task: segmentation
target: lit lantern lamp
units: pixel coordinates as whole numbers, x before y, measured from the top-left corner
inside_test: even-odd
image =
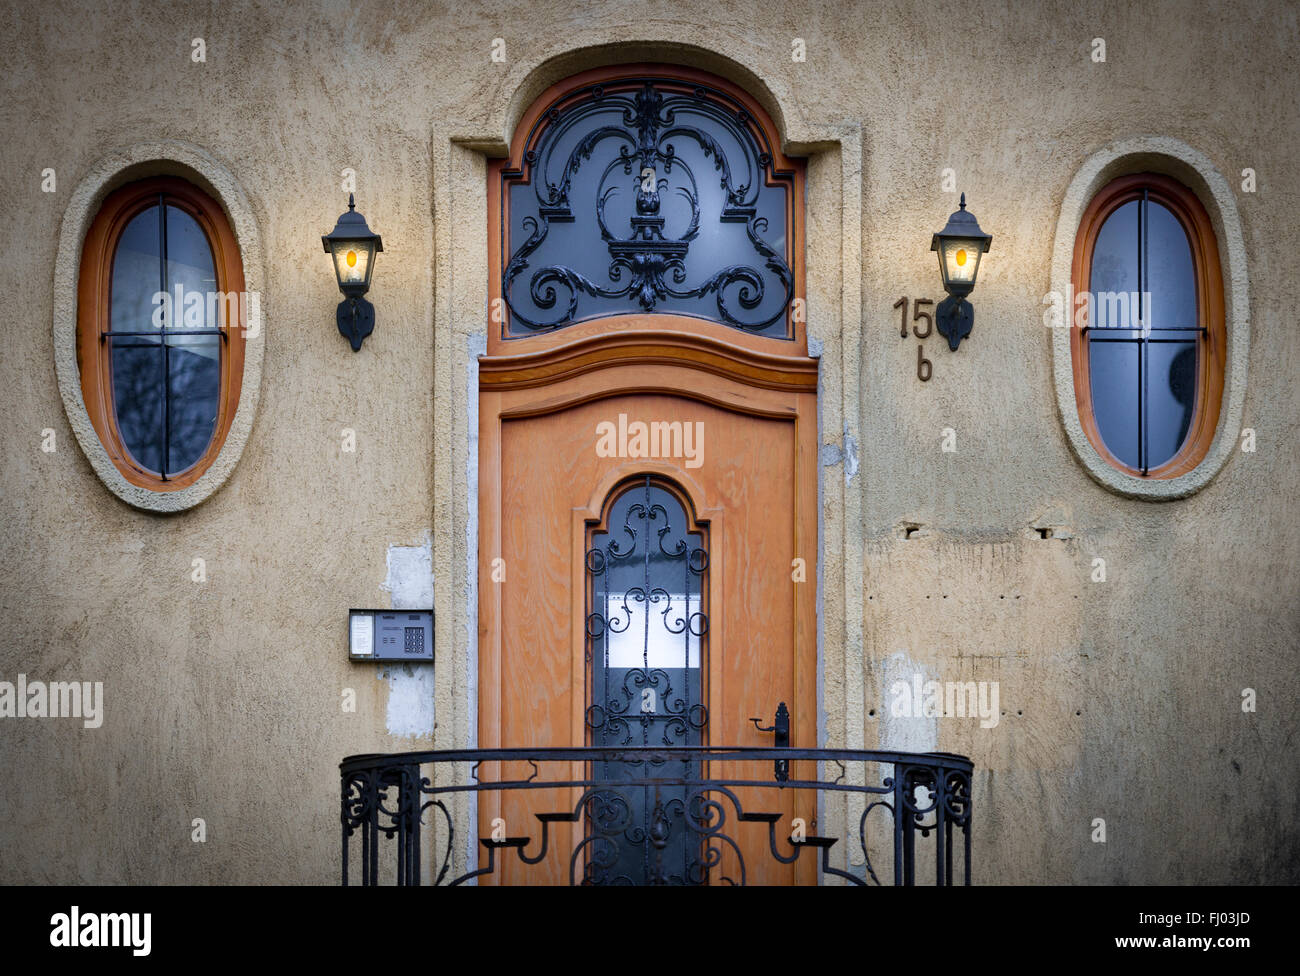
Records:
[[[938,253],[943,286],[949,297],[939,304],[936,310],[936,325],[939,331],[948,341],[951,350],[956,351],[961,341],[969,335],[973,326],[973,308],[964,298],[974,289],[981,255],[989,250],[992,237],[981,230],[974,215],[966,211],[965,193],[960,198],[960,209],[952,214],[943,230],[933,235],[931,249]]]
[[[325,251],[332,255],[338,286],[345,298],[337,307],[337,323],[340,333],[350,341],[353,351],[359,351],[363,341],[373,331],[375,316],[373,305],[364,298],[370,287],[375,255],[383,250],[381,238],[370,230],[362,214],[356,212],[353,196],[349,193],[349,209],[339,217],[334,230],[321,238]]]

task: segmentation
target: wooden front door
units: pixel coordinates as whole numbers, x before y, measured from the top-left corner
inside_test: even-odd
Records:
[[[780,154],[761,108],[733,87],[699,72],[631,65],[574,78],[543,95],[522,120],[510,157],[489,166],[491,325],[479,376],[479,747],[540,749],[568,746],[774,746],[769,727],[780,702],[789,708],[792,746],[817,747],[817,360],[808,357],[802,317],[802,167]],[[781,814],[777,835],[787,838],[797,816],[816,833],[815,793],[754,787],[738,789],[714,815],[728,817],[728,847],[685,838],[681,797],[630,799],[621,853],[604,861],[592,854],[589,824],[552,820],[546,856],[530,866],[512,848],[500,852],[486,883],[683,882],[814,883],[817,869],[810,856],[787,866],[770,857],[767,825],[736,822],[741,809]],[[526,838],[528,859],[541,855],[541,814],[584,814],[582,790],[550,788],[479,793],[479,834]],[[479,780],[617,779],[619,772],[595,762],[566,772],[513,763],[483,764]],[[676,807],[677,822],[663,825],[674,841],[649,859],[650,813]],[[771,760],[725,772],[772,780]]]
[[[789,705],[792,746],[816,747],[816,362],[807,358],[746,356],[703,333],[625,331],[534,356],[484,358],[480,375],[480,748],[687,744],[770,747],[774,742],[749,720],[770,724],[780,701]],[[480,801],[481,837],[500,816],[508,835],[540,837],[535,814],[565,809],[573,799],[554,790],[505,797],[484,793]],[[746,860],[747,880],[782,884],[816,879],[811,858],[801,858],[801,876],[768,857],[765,827],[737,840],[754,850]],[[544,863],[529,868],[508,857],[497,875],[503,883],[568,883],[570,848],[561,843]],[[656,576],[614,572],[610,544],[633,559],[683,551],[685,556]],[[671,695],[681,694],[687,721],[674,730],[642,716],[645,680],[658,700],[650,713],[667,718]],[[766,808],[816,824],[812,795]],[[615,721],[610,704],[627,706],[634,691],[631,721]],[[527,779],[524,767],[497,773]],[[659,456],[632,456],[654,445]],[[625,673],[640,668],[640,684]]]

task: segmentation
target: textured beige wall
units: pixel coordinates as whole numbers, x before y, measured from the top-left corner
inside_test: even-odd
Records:
[[[1284,306],[1297,292],[1297,7],[1292,4],[977,4],[965,20],[939,4],[724,3],[418,5],[126,4],[83,12],[76,4],[6,5],[0,104],[9,315],[1,364],[0,676],[104,681],[107,719],[98,731],[68,721],[0,720],[0,881],[330,882],[337,876],[337,760],[349,753],[463,744],[471,732],[474,485],[470,380],[484,306],[483,152],[499,152],[524,105],[551,81],[596,62],[657,57],[697,63],[744,83],[776,113],[792,149],[810,153],[810,330],[823,341],[823,655],[827,745],[921,742],[975,759],[977,881],[1300,881],[1300,779],[1292,753],[1297,725],[1297,376],[1300,340]],[[261,399],[244,455],[226,485],[191,512],[160,517],[130,508],[105,489],[76,444],[56,383],[53,331],[55,249],[71,193],[104,156],[127,145],[182,140],[216,157],[240,184],[259,226],[268,314]],[[1040,297],[1050,289],[1053,240],[1066,189],[1089,155],[1121,136],[1173,136],[1203,153],[1235,189],[1244,166],[1258,172],[1259,192],[1237,195],[1250,277],[1251,354],[1243,424],[1257,430],[1258,453],[1234,455],[1214,482],[1188,499],[1160,504],[1123,498],[1094,483],[1071,453],[1058,413]],[[412,739],[387,734],[389,682],[345,659],[346,608],[385,604],[388,546],[418,545],[432,532],[439,654],[436,734]],[[916,381],[914,340],[897,337],[897,297],[941,297],[928,242],[955,204],[938,182],[950,166],[993,243],[975,293],[976,331],[957,355],[927,340],[934,380]],[[376,330],[356,356],[332,325],[337,295],[319,241],[343,207],[338,172],[356,168],[358,205],[385,240],[375,279]],[[999,681],[1003,716],[995,730],[952,719],[918,730],[887,720],[889,681],[916,668],[940,680]],[[1107,559],[1107,583],[1088,582],[1093,557]],[[1092,818],[1107,819],[1107,844],[1089,842]],[[1107,38],[1107,63],[1088,60],[1094,36]],[[1258,690],[1259,712],[1241,713],[1242,688]],[[207,41],[207,64],[190,63],[192,37]],[[190,842],[192,818],[208,821],[208,843]],[[490,63],[492,38],[506,38],[507,63]],[[940,453],[941,429],[957,431],[957,453]],[[39,192],[43,168],[57,170],[57,193]],[[807,62],[790,61],[791,37],[806,39]],[[342,428],[356,429],[358,452],[341,453]],[[207,561],[207,583],[190,581],[193,558]],[[355,715],[339,708],[347,687],[359,693]],[[57,452],[39,450],[44,428],[56,431]]]

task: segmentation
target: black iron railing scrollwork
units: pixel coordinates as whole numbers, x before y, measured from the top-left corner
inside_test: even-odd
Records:
[[[663,748],[589,748],[458,750],[352,756],[341,762],[342,884],[457,885],[498,874],[508,865],[527,884],[527,867],[550,861],[550,877],[574,884],[751,884],[772,866],[813,862],[820,880],[839,879],[849,884],[971,884],[972,762],[958,755],[824,749],[680,747]],[[471,849],[453,809],[463,798],[538,792],[567,799],[518,823],[476,838],[478,864],[453,868]],[[817,811],[833,796],[850,798],[847,837],[822,836],[813,824],[793,823],[788,812],[794,799]],[[644,795],[656,796],[647,825],[634,812]],[[788,763],[788,778],[779,782],[771,773],[776,760]],[[498,771],[496,780],[480,776],[485,765]]]

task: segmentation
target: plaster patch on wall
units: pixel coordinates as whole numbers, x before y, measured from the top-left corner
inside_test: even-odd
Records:
[[[844,473],[846,485],[850,485],[857,472],[859,464],[857,440],[849,433],[848,424],[846,420],[843,437],[844,445],[845,467]]]
[[[915,676],[919,674],[923,683],[935,676],[901,650],[883,660],[875,662],[878,678],[876,685],[880,698],[877,714],[879,721],[878,750],[918,753],[932,752],[938,750],[938,718],[894,716],[890,707],[896,698],[890,691],[898,681],[911,686]],[[895,775],[895,767],[888,764],[880,764],[875,771],[876,782]],[[918,786],[916,800],[918,806],[924,806],[930,801],[923,788]]]
[[[1029,524],[1029,528],[1031,536],[1061,540],[1070,540],[1076,537],[1071,527],[1072,515],[1068,507],[1061,505],[1053,505],[1033,518]]]
[[[929,672],[905,652],[901,650],[876,665],[880,674],[877,686],[881,695],[881,703],[878,709],[879,723],[879,750],[925,753],[938,749],[938,718],[893,716],[891,706],[894,697],[890,691],[898,681],[911,686],[916,675],[921,675],[922,682],[936,679],[935,675]]]
[[[390,546],[387,555],[387,578],[380,588],[390,593],[392,609],[428,610],[433,604],[432,538],[430,533],[426,533],[423,543],[418,546]]]
[[[842,453],[840,447],[834,444],[821,444],[821,464],[825,467],[830,467],[839,463],[842,459]]]
[[[396,736],[424,737],[433,735],[435,720],[434,696],[435,688],[435,672],[432,663],[395,665],[380,672],[380,680],[386,679],[389,685],[389,693],[386,716],[386,727],[389,734]]]
[[[381,670],[377,677],[389,683],[386,723],[388,734],[399,736],[433,736],[435,721],[434,699],[435,673],[433,664],[401,664]],[[387,555],[387,578],[380,588],[389,592],[392,609],[430,609],[433,604],[432,536],[428,532],[420,546],[390,546]]]

